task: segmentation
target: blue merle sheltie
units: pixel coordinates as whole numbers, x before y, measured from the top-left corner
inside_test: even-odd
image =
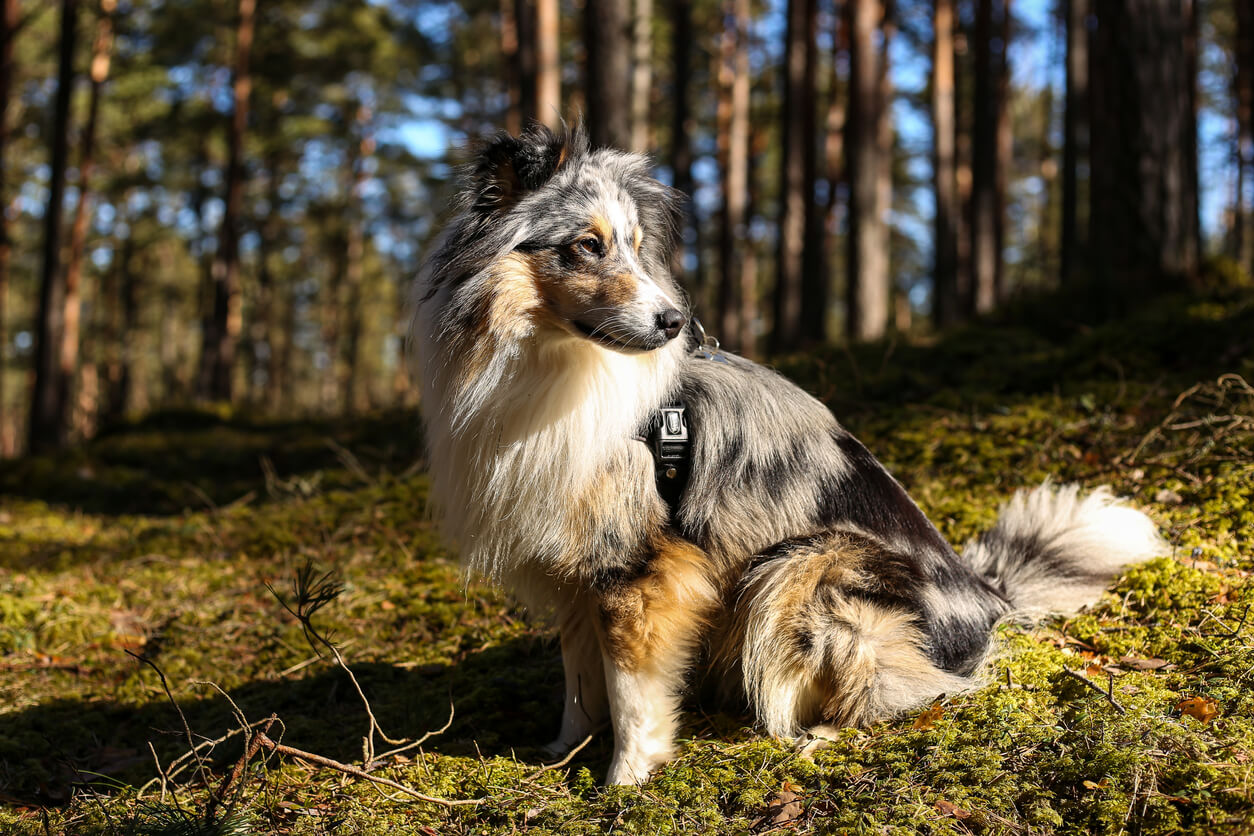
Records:
[[[652,177],[645,157],[590,147],[582,131],[532,128],[519,137],[502,134],[484,142],[447,228],[427,259],[413,294],[413,326],[436,514],[468,569],[501,583],[535,612],[550,614],[559,630],[567,693],[555,750],[568,750],[609,718],[616,738],[608,782],[638,784],[673,754],[682,694],[696,675],[711,676],[743,697],[765,731],[809,747],[830,737],[834,727],[869,724],[979,683],[995,625],[1011,616],[1077,609],[1094,600],[1121,568],[1164,551],[1152,521],[1102,489],[1083,496],[1074,487],[1043,486],[1015,494],[992,529],[956,553],[884,467],[814,398],[766,367],[704,346],[695,334],[688,305],[668,269],[678,215],[678,194]],[[655,436],[657,415],[681,409],[681,461],[661,469]],[[682,490],[665,488],[682,466]]]

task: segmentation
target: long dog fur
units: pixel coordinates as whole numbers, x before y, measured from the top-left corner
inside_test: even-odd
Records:
[[[609,783],[639,783],[672,755],[682,690],[699,662],[743,695],[768,734],[791,737],[840,725],[871,723],[976,684],[996,623],[1017,613],[1069,612],[1092,601],[1123,567],[1164,551],[1153,522],[1101,489],[1082,498],[1076,488],[1044,486],[1014,495],[993,528],[957,555],[896,481],[822,404],[768,368],[729,354],[722,363],[694,356],[695,338],[663,328],[687,309],[667,268],[675,229],[677,194],[652,178],[645,158],[608,149],[591,150],[579,129],[558,135],[535,126],[518,138],[502,134],[485,144],[447,228],[424,265],[414,291],[413,341],[418,357],[434,501],[445,535],[457,545],[466,567],[506,586],[535,611],[551,614],[560,632],[568,693],[555,749],[568,749],[608,717],[616,734]],[[658,407],[678,397],[686,406],[694,439],[690,481],[673,515],[658,495],[651,454],[638,435]]]

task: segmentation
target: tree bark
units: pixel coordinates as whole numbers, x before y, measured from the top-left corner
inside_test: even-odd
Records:
[[[362,313],[365,247],[364,213],[362,203],[362,191],[366,178],[366,162],[374,150],[374,140],[370,130],[371,113],[367,107],[359,106],[356,111],[357,140],[354,153],[349,155],[347,207],[345,213],[346,228],[345,277],[347,288],[347,299],[344,312],[346,318],[344,376],[341,383],[341,405],[347,412],[363,411],[367,405],[366,379],[361,369],[361,341],[363,329]]]
[[[251,91],[250,58],[255,22],[255,0],[239,0],[233,80],[233,112],[228,135],[228,155],[225,178],[226,200],[219,233],[218,250],[212,267],[213,293],[213,313],[203,343],[199,392],[202,398],[229,402],[233,394],[233,377],[236,349],[242,327],[242,301],[239,278],[239,241],[244,182],[243,157]]]
[[[650,137],[652,125],[651,118],[652,72],[652,28],[653,0],[633,0],[632,35],[631,118],[631,150],[645,153],[651,146]]]
[[[686,229],[695,227],[696,221],[693,210],[692,148],[689,134],[693,128],[690,109],[692,38],[693,38],[691,0],[674,0],[670,5],[672,36],[671,42],[673,65],[671,139],[670,161],[673,173],[672,186],[684,195],[683,221],[672,257],[671,270],[692,297],[697,291],[691,280],[687,278],[685,236]]]
[[[719,332],[718,337],[732,348],[747,353],[751,352],[751,335],[741,332],[741,296],[744,290],[743,270],[746,259],[745,228],[748,186],[749,86],[748,63],[748,27],[750,10],[748,0],[732,0],[728,5],[722,44],[722,62],[720,68],[720,136],[724,146],[721,153],[723,178],[723,223],[720,231]]]
[[[888,283],[890,297],[896,300],[904,295],[899,287],[892,283],[891,242],[891,229],[887,220],[891,216],[893,196],[894,138],[894,120],[891,108],[894,95],[894,89],[890,68],[890,49],[896,33],[895,0],[883,0],[883,14],[881,26],[882,39],[877,86],[876,141],[877,155],[875,216],[880,219],[880,230],[886,283]],[[892,316],[895,324],[903,321],[904,313],[894,300]]]
[[[53,107],[53,126],[50,141],[50,180],[45,222],[39,308],[36,330],[35,374],[28,431],[30,452],[40,452],[60,445],[65,424],[66,405],[60,380],[59,348],[64,326],[65,285],[60,263],[64,193],[68,153],[70,100],[74,74],[73,63],[78,11],[78,0],[62,0],[61,9],[58,82]]]
[[[8,202],[5,176],[9,131],[9,108],[14,66],[14,52],[13,45],[20,22],[19,0],[4,0],[0,11],[0,457],[7,458],[15,455],[17,446],[16,429],[11,422],[12,416],[7,407],[7,307],[11,253],[7,219]]]
[[[964,315],[958,293],[957,232],[959,207],[957,197],[956,168],[956,130],[954,37],[955,15],[954,0],[935,0],[932,89],[935,214],[933,313],[937,325],[943,327],[960,321]]]
[[[535,0],[535,40],[536,68],[535,107],[534,118],[552,129],[557,129],[561,123],[561,76],[559,10],[558,0]]]
[[[817,7],[815,0],[787,0],[783,81],[779,232],[777,242],[772,351],[793,351],[814,334],[821,340],[826,301],[824,277],[805,275],[808,226],[814,223],[814,183],[816,167],[815,106],[815,34]],[[806,308],[803,317],[803,298],[807,289],[814,298],[806,301],[818,306],[817,310]]]
[[[1254,6],[1246,2],[1235,2],[1236,30],[1234,86],[1236,105],[1237,139],[1234,157],[1238,166],[1237,179],[1238,185],[1235,203],[1233,228],[1235,257],[1247,271],[1254,273],[1254,249],[1247,233],[1248,220],[1245,197],[1246,172],[1254,155]]]
[[[631,143],[630,114],[631,86],[629,5],[621,0],[586,0],[584,18],[586,56],[585,67],[587,98],[586,102],[589,136],[594,147],[629,148]]]
[[[92,176],[94,172],[96,135],[102,87],[108,75],[113,37],[113,15],[117,0],[101,0],[89,73],[90,85],[88,112],[80,138],[78,198],[71,226],[69,249],[65,273],[64,322],[60,342],[58,383],[62,390],[58,397],[66,406],[67,428],[71,418],[74,381],[79,368],[82,266],[92,197]]]
[[[1006,232],[1007,191],[1013,152],[1013,137],[1010,113],[1010,67],[1009,62],[1012,22],[1011,14],[1012,0],[1001,0],[1001,17],[999,22],[1001,47],[1000,56],[995,56],[996,76],[995,167],[994,247],[996,255],[994,275],[994,306],[1004,304],[1008,297],[1004,257]]]
[[[1090,0],[1064,0],[1066,43],[1066,79],[1062,179],[1061,281],[1066,284],[1074,284],[1085,267],[1086,229],[1087,190],[1083,191],[1078,169],[1089,157],[1089,36],[1087,28]]]
[[[885,335],[889,317],[889,288],[883,218],[876,216],[879,157],[877,148],[878,102],[878,63],[873,37],[881,5],[876,0],[849,0],[846,7],[849,18],[850,47],[849,114],[846,126],[847,169],[850,186],[850,201],[847,285],[847,333],[852,340],[873,340]]]
[[[997,106],[994,83],[996,71],[991,45],[993,34],[993,0],[977,0],[974,36],[974,120],[972,134],[972,212],[971,241],[973,294],[973,313],[989,313],[996,305],[996,276],[999,254],[996,248],[996,185],[997,171],[996,140]]]
[[[1175,286],[1198,270],[1198,202],[1196,172],[1195,66],[1188,45],[1193,22],[1187,5],[1146,0],[1097,0],[1098,35],[1091,52],[1101,56],[1100,71],[1092,74],[1093,93],[1092,202],[1090,233],[1102,301],[1108,311],[1125,309],[1133,298],[1157,287]]]

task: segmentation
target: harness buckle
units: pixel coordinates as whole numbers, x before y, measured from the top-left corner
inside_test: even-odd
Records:
[[[659,412],[660,419],[655,442],[655,454],[659,463],[684,463],[687,457],[689,434],[683,407],[660,407]],[[662,468],[663,474],[668,478],[675,479],[679,471],[673,464]]]

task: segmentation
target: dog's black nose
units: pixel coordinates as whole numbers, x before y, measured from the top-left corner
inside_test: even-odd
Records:
[[[669,309],[657,315],[658,327],[664,332],[668,340],[676,338],[687,323],[687,319],[679,310],[673,309]]]

